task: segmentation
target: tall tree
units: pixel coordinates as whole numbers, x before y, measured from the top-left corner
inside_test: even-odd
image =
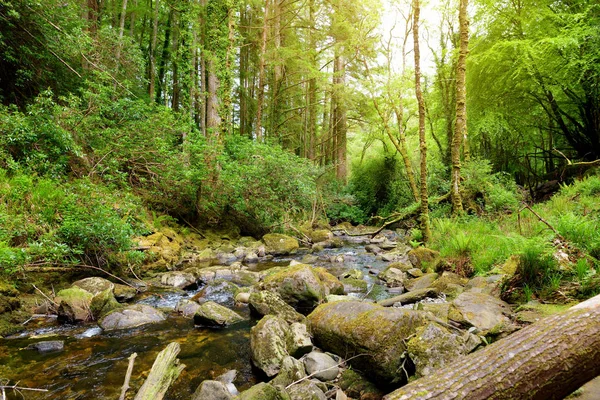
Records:
[[[469,39],[467,11],[468,5],[468,0],[460,0],[459,11],[459,26],[460,44],[456,75],[456,113],[455,128],[452,140],[451,155],[452,166],[451,179],[451,198],[454,214],[462,214],[463,208],[460,190],[460,170],[461,168],[460,155],[461,142],[464,144],[465,152],[465,159],[468,155],[466,113],[466,60],[468,52],[468,43]]]
[[[431,238],[428,204],[427,173],[427,146],[425,132],[425,108],[421,86],[420,52],[419,41],[419,29],[420,7],[419,0],[413,0],[413,32],[414,52],[415,74],[415,91],[418,104],[419,124],[419,143],[421,160],[420,161],[420,210],[421,228],[423,236],[423,240],[426,244]]]

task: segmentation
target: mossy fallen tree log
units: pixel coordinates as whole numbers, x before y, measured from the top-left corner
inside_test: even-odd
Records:
[[[169,387],[176,379],[185,367],[185,365],[180,363],[177,357],[180,351],[180,344],[174,341],[158,354],[150,372],[146,380],[136,395],[134,400],[162,400]]]
[[[411,400],[424,399],[447,400],[466,399],[473,400],[494,399],[499,400],[546,399],[562,399],[596,376],[600,375],[600,295],[569,309],[564,313],[546,318],[452,364],[435,372],[430,376],[419,379],[385,396],[383,400]]]

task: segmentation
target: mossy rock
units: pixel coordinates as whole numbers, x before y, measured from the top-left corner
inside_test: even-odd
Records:
[[[462,338],[449,332],[446,328],[432,322],[424,327],[418,328],[414,336],[408,341],[407,350],[411,359],[415,364],[417,377],[428,376],[434,374],[435,370],[439,369],[453,362],[466,353]]]
[[[99,319],[112,311],[117,309],[121,307],[121,306],[114,297],[113,292],[110,288],[96,294],[92,299],[90,305],[90,311],[94,319]]]
[[[240,315],[233,311],[212,301],[208,301],[200,305],[194,316],[194,324],[204,326],[215,328],[220,328],[240,322],[245,321]]]
[[[137,290],[130,286],[119,284],[115,284],[113,291],[116,300],[120,302],[128,302],[134,299],[137,294]]]
[[[88,278],[82,279],[75,282],[71,285],[74,287],[76,286],[91,293],[93,295],[109,290],[111,291],[114,290],[115,285],[111,282],[106,279],[99,277],[90,277]]]
[[[294,254],[298,250],[299,246],[298,240],[292,237],[286,235],[280,234],[273,233],[264,235],[262,239],[266,246],[266,251],[268,254],[279,255],[285,255]]]
[[[326,241],[329,240],[333,238],[333,235],[331,231],[327,229],[317,229],[310,232],[309,236],[314,244],[315,243]]]
[[[371,357],[358,357],[349,361],[349,364],[385,384],[392,384],[405,382],[404,375],[398,373],[402,364],[402,355],[406,349],[405,342],[415,332],[417,328],[424,325],[428,322],[427,317],[423,313],[411,310],[390,308],[384,308],[376,304],[354,301],[352,302],[336,302],[323,304],[317,307],[308,317],[315,343],[325,350],[330,351],[335,354],[369,354]]]
[[[275,315],[281,317],[289,323],[304,321],[305,317],[288,304],[276,293],[268,291],[251,292],[249,299],[249,307],[252,313],[260,316],[271,315]]]
[[[466,327],[475,327],[482,335],[491,334],[496,334],[510,327],[510,320],[507,316],[511,315],[511,310],[508,304],[492,296],[483,293],[469,292],[464,292],[453,301],[449,311],[449,319]]]
[[[408,254],[410,262],[416,267],[421,268],[426,264],[433,264],[436,259],[440,256],[440,252],[424,247],[419,247],[409,251]]]
[[[288,349],[290,345],[291,337],[290,327],[286,321],[277,316],[271,315],[267,315],[260,320],[251,330],[250,337],[250,343],[252,360],[255,366],[262,370],[268,377],[272,377],[278,374],[280,370],[282,361],[285,357],[289,355]]]
[[[287,390],[292,400],[327,400],[327,397],[323,391],[319,388],[317,384],[309,380],[305,380],[296,384],[292,386]]]
[[[366,281],[362,279],[350,278],[343,278],[341,281],[344,286],[344,291],[348,293],[363,293],[367,291],[368,286]]]
[[[106,331],[121,329],[129,329],[144,325],[158,323],[163,321],[167,318],[162,312],[150,306],[141,304],[135,304],[137,305],[132,305],[112,311],[100,319],[98,324]]]
[[[352,369],[347,369],[342,371],[338,384],[347,396],[354,399],[367,400],[381,400],[385,394],[385,393],[378,388],[379,387]]]
[[[306,373],[305,369],[304,364],[300,361],[291,356],[287,356],[282,359],[279,372],[275,378],[270,382],[274,385],[279,385],[285,387],[294,382],[306,377]]]
[[[241,393],[234,400],[292,400],[283,388],[278,388],[268,383],[262,382]]]
[[[80,322],[92,319],[92,316],[90,312],[90,305],[93,298],[93,294],[77,286],[75,286],[70,288],[59,291],[54,301],[55,303],[59,304],[58,313],[58,317],[59,321],[73,323]]]
[[[228,281],[221,279],[216,279],[207,283],[192,299],[200,303],[204,301],[214,301],[220,304],[232,306],[235,301],[235,297],[240,290],[238,286]]]
[[[321,267],[314,268],[314,269],[322,283],[325,289],[325,295],[331,294],[338,295],[344,295],[344,289],[343,285],[335,276],[328,272],[325,268]]]
[[[418,278],[406,281],[404,285],[407,289],[411,291],[423,289],[433,287],[433,283],[438,279],[439,275],[436,273],[428,273]]]
[[[394,262],[389,264],[386,268],[386,269],[395,268],[403,272],[407,272],[414,267],[412,264],[399,261],[400,262]]]
[[[392,264],[383,271],[378,274],[378,278],[386,283],[387,286],[392,287],[403,287],[405,281],[407,277],[405,272],[398,268],[397,268]]]
[[[18,299],[19,293],[12,285],[2,280],[0,283],[0,314],[18,309],[21,304],[19,298]]]

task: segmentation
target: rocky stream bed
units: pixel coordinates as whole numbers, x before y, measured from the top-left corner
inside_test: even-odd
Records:
[[[172,263],[171,271],[158,273],[143,282],[130,281],[137,290],[96,277],[74,282],[70,288],[57,292],[44,317],[39,315],[25,323],[25,331],[0,340],[0,377],[22,387],[43,388],[48,392],[25,392],[26,399],[115,399],[119,396],[130,354],[138,353],[131,380],[130,399],[140,386],[159,351],[172,341],[181,344],[180,360],[186,367],[164,397],[168,399],[226,399],[238,394],[240,399],[376,399],[412,378],[427,375],[496,338],[514,331],[522,323],[533,322],[540,314],[525,307],[517,316],[498,296],[502,275],[466,279],[446,270],[436,253],[425,248],[411,249],[397,232],[385,231],[375,237],[324,232],[311,248],[300,248],[294,238],[273,235],[263,238],[263,242],[238,240],[216,249],[196,250]],[[165,261],[174,241],[163,235],[140,240],[141,249],[165,253],[157,262]],[[8,398],[20,398],[19,394],[7,391]]]

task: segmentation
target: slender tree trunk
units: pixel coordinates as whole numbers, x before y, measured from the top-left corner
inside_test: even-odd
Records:
[[[138,2],[139,1],[135,0],[133,2],[133,10],[130,14],[129,29],[129,35],[133,40],[135,33],[135,26],[136,18],[137,14],[135,10],[137,9]]]
[[[127,4],[127,0],[123,0],[122,3],[121,13],[120,18],[119,29],[118,44],[115,56],[117,66],[117,70],[120,60],[120,59],[122,48],[122,44],[124,33],[125,23]]]
[[[345,183],[347,179],[346,148],[347,120],[343,93],[345,86],[345,61],[343,56],[338,53],[335,55],[334,64],[334,90],[335,98],[334,123],[333,136],[335,139],[335,148],[334,146],[336,169],[336,178]]]
[[[436,371],[432,375],[416,380],[384,397],[384,400],[534,400],[544,400],[563,399],[587,382],[600,374],[600,296],[597,296],[570,309],[564,313],[546,318],[459,360],[455,363]]]
[[[455,129],[452,142],[452,150],[451,154],[452,162],[451,191],[451,198],[454,214],[459,214],[463,213],[463,208],[460,190],[460,171],[461,167],[460,158],[460,152],[461,142],[464,142],[464,149],[465,159],[467,159],[469,154],[467,142],[466,109],[466,59],[468,51],[468,23],[467,14],[468,0],[460,0],[459,13],[460,44],[456,75],[456,116]]]
[[[250,24],[246,2],[240,2],[240,33],[243,39],[240,49],[239,62],[239,79],[240,83],[239,88],[239,106],[240,110],[239,121],[239,132],[241,136],[248,136],[253,137],[248,132],[247,128],[248,114],[248,88],[249,50],[248,34],[250,30],[249,25]]]
[[[413,6],[414,10],[413,19],[414,61],[415,59],[415,88],[418,105],[419,121],[419,136],[421,160],[420,163],[420,196],[421,202],[420,209],[421,228],[423,236],[423,241],[426,243],[430,241],[431,237],[429,218],[428,203],[427,174],[427,149],[425,133],[425,110],[421,85],[420,57],[419,38],[419,27],[420,7],[419,0],[413,0]]]
[[[153,17],[153,26],[149,58],[150,62],[149,87],[149,98],[153,101],[155,96],[156,72],[156,61],[155,57],[157,41],[158,32],[159,8],[159,0],[154,0]]]
[[[307,158],[311,160],[315,160],[316,151],[315,147],[316,143],[317,95],[317,85],[316,78],[312,76],[318,68],[315,52],[316,52],[315,33],[315,4],[314,0],[309,0],[309,23],[310,25],[308,33],[309,37],[309,45],[311,68],[309,72],[311,76],[308,81],[307,94],[307,146]]]
[[[88,29],[91,37],[95,39],[97,37],[98,25],[99,13],[100,9],[99,8],[99,4],[98,0],[87,0],[87,7],[88,15],[87,13]]]
[[[165,28],[165,34],[162,49],[160,62],[158,70],[158,89],[156,93],[156,97],[155,101],[160,104],[164,92],[165,103],[168,98],[167,94],[168,92],[167,88],[167,84],[165,78],[167,63],[169,59],[170,45],[170,37],[172,26],[172,20],[174,11],[172,10],[168,14],[167,24]]]
[[[256,130],[256,139],[259,143],[263,141],[262,123],[262,119],[264,99],[266,80],[265,73],[266,55],[266,51],[268,27],[270,0],[265,0],[263,20],[263,25],[261,35],[259,70],[259,78],[257,100]]]
[[[175,112],[179,111],[180,101],[180,93],[181,91],[179,79],[179,70],[180,54],[179,56],[180,28],[181,25],[180,20],[180,16],[178,11],[174,11],[173,20],[173,32],[172,55],[172,72],[173,76],[172,99],[172,108]]]

